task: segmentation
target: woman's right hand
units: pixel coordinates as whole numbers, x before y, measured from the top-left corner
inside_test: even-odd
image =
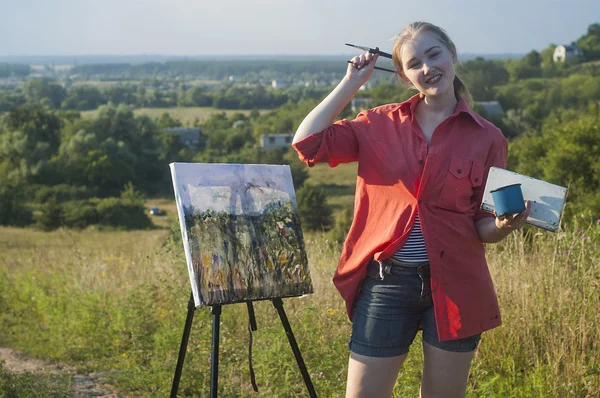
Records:
[[[373,54],[369,52],[366,52],[362,54],[351,59],[350,63],[348,65],[346,76],[347,80],[358,82],[362,85],[368,80],[373,72],[376,62],[380,54]]]

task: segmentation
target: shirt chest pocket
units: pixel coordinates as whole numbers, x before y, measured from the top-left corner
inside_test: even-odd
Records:
[[[473,190],[480,187],[482,183],[484,170],[483,165],[475,161],[455,155],[453,155],[450,160],[448,168],[445,174],[445,179],[438,201],[438,206],[442,208],[458,212],[467,212],[475,208],[477,203],[472,202]]]

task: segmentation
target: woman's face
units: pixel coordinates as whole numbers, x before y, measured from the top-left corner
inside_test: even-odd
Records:
[[[453,93],[453,83],[455,75],[453,56],[447,47],[438,39],[436,35],[428,31],[421,33],[411,40],[406,42],[401,49],[401,56],[405,80],[407,80],[418,90],[428,96],[434,97],[439,96],[451,89]]]

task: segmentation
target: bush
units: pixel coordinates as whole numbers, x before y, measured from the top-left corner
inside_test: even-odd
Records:
[[[17,226],[21,227],[31,224],[33,221],[33,216],[31,210],[30,210],[22,204],[22,197],[20,188],[5,181],[0,181],[0,225]]]
[[[24,227],[33,223],[33,215],[31,210],[17,203],[4,202],[3,198],[0,197],[0,225],[12,226],[19,227]]]
[[[150,228],[152,224],[151,220],[147,216],[143,205],[127,203],[124,199],[117,198],[98,199],[96,209],[98,217],[98,223],[101,225],[118,227],[122,227],[126,229],[143,229]]]
[[[63,206],[55,201],[54,200],[50,200],[41,207],[41,212],[37,219],[37,223],[38,227],[46,231],[57,229],[63,225]]]
[[[306,182],[297,192],[297,198],[298,210],[301,221],[302,227],[311,230],[319,230],[317,229],[329,230],[333,224],[332,210],[328,207],[326,197],[322,188]]]
[[[144,229],[152,227],[152,222],[146,214],[143,203],[134,202],[130,196],[126,198],[111,198],[70,201],[58,204],[53,198],[41,207],[41,213],[37,219],[38,227],[46,231],[53,230],[62,226],[70,228],[82,229],[92,225],[98,225],[128,229]]]
[[[63,223],[65,227],[82,229],[90,225],[98,224],[98,213],[95,205],[88,201],[72,201],[64,203],[62,213]]]
[[[331,239],[341,244],[344,243],[348,233],[353,221],[353,209],[350,207],[346,207],[339,217],[335,219],[335,224],[331,232]]]

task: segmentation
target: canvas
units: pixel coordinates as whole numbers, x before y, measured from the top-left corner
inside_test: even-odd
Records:
[[[493,212],[495,209],[491,191],[501,187],[517,183],[521,184],[522,191],[524,200],[531,200],[531,211],[526,223],[550,231],[555,232],[559,227],[567,197],[568,189],[563,187],[497,167],[491,167],[489,173],[487,182],[484,191],[481,207],[484,211]]]
[[[186,258],[194,299],[196,306],[234,303],[243,301],[300,296],[313,292],[312,283],[299,218],[290,168],[286,165],[172,163],[170,165]]]

